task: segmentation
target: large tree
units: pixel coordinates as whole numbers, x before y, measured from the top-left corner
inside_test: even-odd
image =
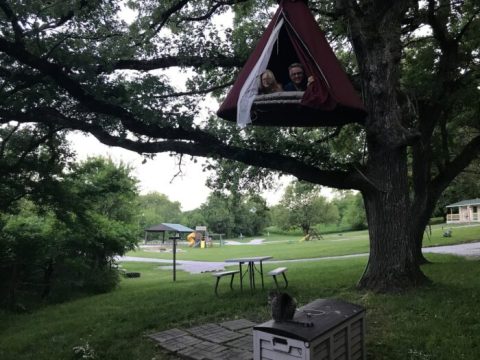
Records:
[[[67,162],[72,156],[62,133],[55,128],[35,125],[26,126],[7,124],[0,127],[0,212],[14,212],[17,201],[25,197],[33,197],[37,203],[47,202],[55,192],[56,180],[61,173]]]
[[[370,260],[359,283],[360,287],[383,291],[396,290],[427,281],[420,269],[422,234],[437,200],[449,183],[480,154],[478,86],[479,68],[479,2],[474,0],[394,0],[311,0],[308,5],[318,17],[348,69],[358,71],[356,78],[369,114],[365,124],[326,129],[249,129],[241,131],[213,117],[205,122],[199,116],[198,97],[208,93],[219,95],[230,84],[265,25],[273,1],[217,0],[128,1],[135,17],[129,25],[119,17],[121,0],[72,0],[67,2],[35,0],[0,0],[0,120],[4,123],[11,121],[80,130],[91,133],[107,145],[119,146],[144,154],[167,152],[231,160],[245,164],[234,169],[242,175],[265,178],[272,171],[293,175],[301,180],[341,189],[359,189],[364,199],[370,231]],[[175,90],[160,70],[190,68],[194,74],[184,91]],[[230,9],[235,10],[234,29],[216,31],[216,19]]]
[[[343,191],[339,192],[339,196],[333,199],[332,203],[337,206],[339,213],[339,220],[338,225],[342,225],[342,228],[358,230],[365,229],[367,228],[367,222],[364,204],[360,193],[353,193],[350,191]]]
[[[131,176],[131,168],[122,164],[116,165],[110,160],[99,158],[92,158],[80,164],[75,164],[56,176],[55,183],[49,183],[49,187],[56,189],[55,193],[51,192],[49,197],[39,200],[36,196],[25,196],[21,201],[17,201],[17,214],[0,214],[0,307],[5,306],[14,307],[19,303],[36,303],[39,299],[62,300],[79,293],[108,291],[118,283],[118,272],[112,267],[115,257],[133,249],[136,243],[135,233],[137,208],[133,206],[137,199],[137,180]]]
[[[209,195],[206,202],[202,204],[199,210],[207,226],[210,232],[223,234],[227,237],[248,236],[260,235],[268,221],[268,209],[266,205],[266,201],[259,195],[244,196],[239,193],[226,194],[216,191]],[[190,224],[190,226],[202,225],[200,222],[195,224]]]
[[[321,223],[326,224],[337,221],[338,217],[338,210],[336,206],[328,202],[326,198],[320,195],[320,187],[309,183],[297,181],[293,181],[286,188],[279,205],[277,207],[278,218],[276,219],[276,223],[280,228],[285,229],[296,227],[300,228],[305,236],[309,235],[313,226]]]
[[[181,205],[178,201],[172,201],[165,195],[157,192],[151,192],[144,195],[140,195],[139,200],[139,208],[142,212],[139,216],[139,229],[142,236],[145,228],[162,223],[180,223],[182,218]]]

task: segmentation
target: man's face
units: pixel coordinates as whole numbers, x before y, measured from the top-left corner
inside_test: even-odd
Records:
[[[295,85],[301,85],[304,79],[304,72],[302,68],[298,67],[292,67],[289,71],[289,75],[291,80]]]

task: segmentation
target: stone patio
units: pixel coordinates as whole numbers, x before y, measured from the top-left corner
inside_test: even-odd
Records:
[[[251,360],[253,357],[253,341],[252,328],[257,324],[245,319],[239,319],[218,324],[210,323],[186,329],[172,329],[148,335],[150,338],[157,342],[160,347],[183,358],[199,360],[223,360],[227,359],[242,360]]]

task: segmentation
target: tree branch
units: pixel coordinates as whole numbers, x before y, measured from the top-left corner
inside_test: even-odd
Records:
[[[77,82],[66,74],[61,66],[38,57],[30,53],[21,45],[12,43],[0,37],[0,50],[12,57],[50,77],[57,85],[65,90],[75,99],[87,109],[92,112],[117,118],[127,130],[144,135],[166,138],[175,139],[193,140],[193,137],[205,137],[206,133],[199,132],[195,134],[195,130],[187,131],[183,128],[163,127],[153,124],[146,124],[136,119],[134,115],[124,108],[99,99],[92,95]]]
[[[204,94],[210,93],[210,92],[221,89],[231,86],[235,82],[232,82],[234,81],[219,85],[204,89],[194,90],[187,92],[181,92],[164,95],[153,96],[154,98],[161,99],[169,98],[173,97],[186,96]]]
[[[176,12],[181,10],[184,6],[188,4],[189,0],[182,0],[177,3],[172,5],[172,6],[162,13],[159,19],[160,24],[157,23],[159,22],[154,22],[150,25],[150,29],[154,29],[155,30],[154,34],[158,33],[163,27],[170,17]]]
[[[434,37],[439,43],[442,49],[447,48],[449,40],[447,35],[448,31],[446,27],[446,24],[441,21],[436,14],[435,4],[435,0],[428,0],[427,19],[429,24],[432,28]]]
[[[6,146],[8,142],[16,131],[18,130],[19,126],[19,124],[15,125],[8,134],[2,138],[2,142],[0,144],[0,158],[3,158],[5,151]]]
[[[184,141],[173,139],[162,140],[150,142],[130,139],[126,137],[116,136],[111,134],[97,123],[89,123],[70,117],[65,116],[55,109],[49,108],[41,108],[24,113],[11,113],[0,109],[0,117],[8,118],[22,123],[35,122],[42,117],[42,122],[74,130],[78,130],[90,133],[105,145],[121,147],[141,154],[148,153],[173,152],[186,155],[215,158],[223,158],[244,163],[251,166],[263,167],[295,176],[299,179],[326,186],[342,189],[353,189],[362,190],[371,188],[371,184],[367,182],[353,166],[348,170],[323,170],[315,166],[309,165],[296,158],[281,154],[243,148],[226,144],[209,134],[200,131],[192,132],[191,141]]]
[[[29,146],[25,149],[23,151],[21,155],[17,158],[15,163],[10,166],[14,168],[22,164],[22,163],[28,155],[36,149],[41,145],[45,143],[57,130],[49,129],[48,133],[43,136],[39,138],[35,138],[33,135],[30,139],[30,143]]]
[[[200,67],[208,65],[208,66],[221,67],[239,67],[243,66],[245,60],[236,56],[226,57],[228,56],[219,55],[214,58],[210,57],[196,56],[167,56],[160,58],[148,60],[140,60],[130,59],[120,60],[113,66],[113,70],[129,70],[148,71],[158,69],[163,69],[176,66],[181,67]],[[102,72],[106,69],[100,68],[98,72]]]
[[[454,178],[459,174],[475,159],[480,155],[480,135],[473,138],[462,150],[456,157],[453,161],[449,162],[446,168],[441,171],[431,182],[431,192],[435,195],[441,194]]]
[[[0,7],[10,22],[12,26],[13,31],[15,35],[15,41],[17,42],[21,42],[24,35],[19,21],[17,17],[11,8],[6,2],[5,0],[0,0]]]
[[[461,29],[457,35],[456,34],[455,41],[458,42],[459,42],[464,35],[470,27],[473,22],[477,16],[478,15],[480,14],[480,8],[473,14],[472,15]]]
[[[185,17],[181,18],[179,22],[184,21],[201,21],[209,19],[215,12],[217,9],[223,6],[228,6],[247,1],[248,0],[232,0],[228,1],[219,1],[210,8],[209,11],[202,15],[195,17]]]

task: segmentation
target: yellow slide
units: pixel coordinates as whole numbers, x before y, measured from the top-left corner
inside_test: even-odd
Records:
[[[187,237],[187,240],[189,244],[189,247],[193,247],[195,244],[196,233],[194,232],[190,233]]]

